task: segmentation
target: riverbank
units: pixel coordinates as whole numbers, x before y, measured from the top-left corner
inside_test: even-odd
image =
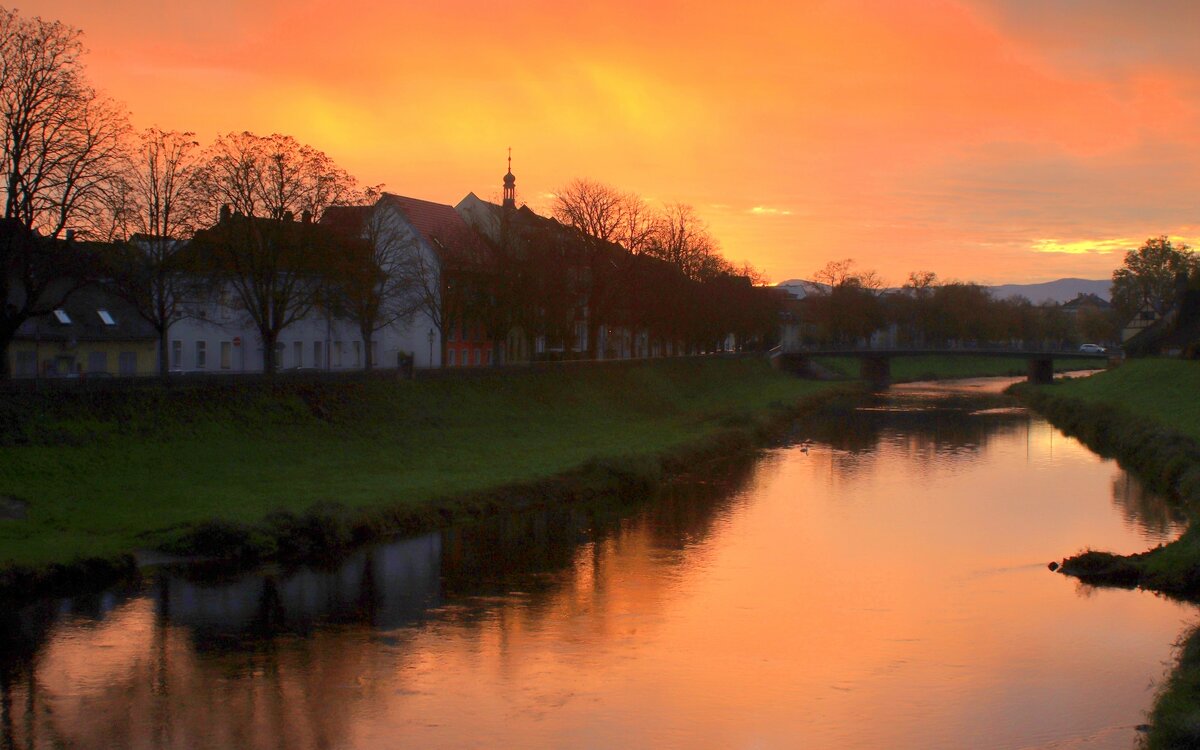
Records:
[[[631,363],[538,372],[512,372],[455,380],[223,384],[202,388],[19,396],[8,401],[0,412],[0,513],[0,590],[45,593],[79,579],[102,582],[135,569],[134,551],[146,549],[246,562],[271,558],[306,558],[387,534],[437,528],[468,517],[545,502],[641,492],[703,457],[748,449],[772,427],[788,420],[800,409],[847,391],[848,385],[800,380],[775,371],[759,359],[726,359]]]
[[[1114,457],[1154,489],[1176,499],[1194,520],[1187,531],[1173,542],[1142,553],[1124,556],[1090,549],[1063,561],[1062,572],[1094,585],[1136,586],[1189,599],[1200,597],[1200,526],[1194,522],[1200,506],[1200,401],[1194,396],[1200,389],[1200,363],[1175,360],[1134,360],[1110,371],[1089,378],[1043,386],[1017,386],[1018,394],[1057,426],[1103,455]],[[1179,645],[1179,663],[1156,700],[1147,741],[1148,748],[1200,747],[1200,631],[1192,631]]]

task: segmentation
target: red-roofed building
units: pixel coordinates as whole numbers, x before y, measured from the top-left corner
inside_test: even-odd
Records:
[[[493,338],[488,328],[489,284],[495,273],[491,249],[464,221],[452,206],[389,193],[385,193],[374,207],[381,222],[413,243],[413,256],[409,271],[413,284],[413,335],[417,338],[424,333],[427,347],[413,346],[417,367],[471,367],[492,365],[494,355]]]

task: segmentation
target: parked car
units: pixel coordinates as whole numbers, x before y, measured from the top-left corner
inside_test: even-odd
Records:
[[[1085,343],[1080,346],[1078,350],[1082,353],[1104,354],[1106,350],[1103,346],[1097,344]]]

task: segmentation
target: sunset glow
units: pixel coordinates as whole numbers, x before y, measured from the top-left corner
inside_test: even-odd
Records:
[[[1146,237],[1166,234],[1192,244],[1198,235],[1194,196],[1200,184],[1200,69],[1195,65],[1200,6],[1185,2],[1158,2],[1150,14],[1133,3],[1065,1],[1051,6],[1027,0],[942,0],[709,4],[620,0],[578,7],[539,0],[498,4],[454,0],[442,3],[221,0],[200,4],[120,0],[34,0],[19,9],[83,28],[92,83],[127,106],[136,126],[194,130],[204,143],[227,131],[281,132],[322,149],[366,184],[382,183],[392,192],[452,204],[470,192],[498,200],[507,148],[511,146],[519,201],[545,213],[550,193],[573,178],[586,176],[657,201],[690,203],[709,224],[730,261],[755,263],[774,281],[810,276],[827,261],[849,257],[897,285],[914,269],[983,282],[1034,282],[1069,276],[1104,278]]]

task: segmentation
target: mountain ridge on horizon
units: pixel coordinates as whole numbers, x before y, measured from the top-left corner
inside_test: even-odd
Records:
[[[1095,280],[1074,277],[1066,277],[1052,281],[1024,284],[1013,283],[992,285],[983,285],[995,298],[1004,299],[1020,296],[1025,297],[1036,304],[1049,300],[1060,304],[1072,300],[1080,294],[1093,294],[1105,300],[1110,300],[1111,279]],[[824,286],[811,281],[802,279],[790,279],[774,285],[785,289],[795,296],[803,298],[812,287]]]

